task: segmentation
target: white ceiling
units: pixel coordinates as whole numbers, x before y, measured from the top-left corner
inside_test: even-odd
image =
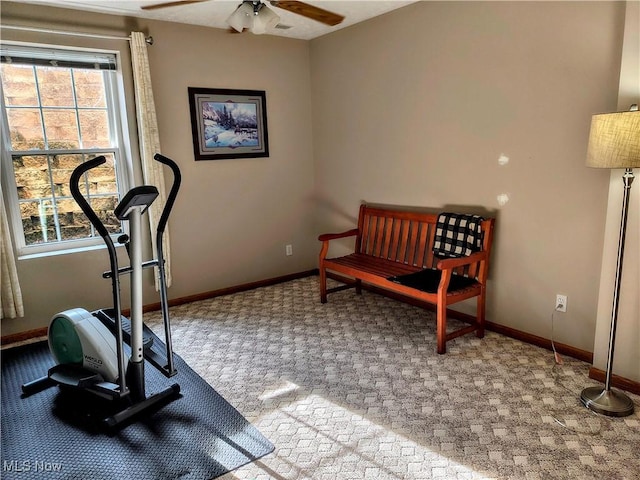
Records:
[[[226,20],[242,0],[210,0],[197,3],[169,7],[157,10],[142,10],[140,6],[164,3],[170,0],[13,0],[19,3],[40,4],[82,10],[129,16],[227,29]],[[331,0],[321,1],[307,0],[306,3],[340,14],[346,17],[342,23],[332,27],[269,5],[280,17],[280,24],[292,27],[288,29],[275,28],[270,34],[285,37],[309,40],[383,14],[415,2],[398,0],[385,1],[379,0]]]

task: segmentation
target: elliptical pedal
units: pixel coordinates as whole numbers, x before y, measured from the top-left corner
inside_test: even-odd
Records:
[[[97,318],[115,335],[117,327],[113,308],[95,310],[92,314]],[[121,316],[123,336],[124,342],[131,346],[131,322],[127,317]],[[154,340],[152,336],[147,332],[143,330],[143,350],[146,352],[152,348]]]

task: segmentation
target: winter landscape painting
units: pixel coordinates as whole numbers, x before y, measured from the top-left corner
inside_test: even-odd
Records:
[[[189,95],[195,160],[261,157],[268,157],[268,140],[266,120],[266,100],[264,91],[195,88],[189,87]]]

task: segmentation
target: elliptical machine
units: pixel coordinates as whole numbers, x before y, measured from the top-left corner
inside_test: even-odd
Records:
[[[141,225],[142,215],[158,196],[157,187],[146,185],[135,187],[128,191],[113,211],[120,221],[129,221],[130,237],[123,235],[117,240],[125,245],[131,261],[129,267],[119,267],[116,249],[107,229],[80,191],[79,185],[84,174],[106,162],[105,156],[99,156],[80,165],[72,172],[70,184],[72,196],[106,244],[110,261],[110,269],[102,277],[112,279],[113,308],[89,312],[81,308],[74,308],[54,315],[48,329],[49,349],[57,364],[50,368],[46,376],[22,385],[23,398],[55,385],[67,390],[86,392],[109,401],[108,413],[102,420],[107,427],[113,428],[124,424],[140,413],[157,408],[180,396],[180,387],[177,383],[148,397],[145,390],[145,359],[167,377],[173,377],[177,372],[174,364],[162,241],[167,222],[181,183],[181,176],[177,163],[157,153],[153,159],[171,168],[173,175],[173,183],[156,230],[156,259],[142,262]],[[142,284],[142,269],[150,267],[158,267],[160,298],[164,326],[165,348],[164,355],[156,349],[152,349],[155,336],[143,323]],[[124,274],[131,274],[131,321],[121,315],[120,283],[119,277]],[[129,357],[127,365],[124,342],[129,346]]]

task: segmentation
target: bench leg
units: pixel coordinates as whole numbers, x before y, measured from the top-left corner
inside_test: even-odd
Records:
[[[437,354],[446,354],[446,329],[447,325],[446,310],[447,306],[445,301],[439,300],[437,304],[436,310],[437,318]]]
[[[361,294],[362,292],[362,282],[360,279],[356,279],[355,282],[355,288],[356,294]]]
[[[320,266],[319,272],[320,282],[320,299],[321,303],[327,303],[327,290],[326,275],[326,271],[324,267]]]
[[[482,293],[477,297],[477,314],[476,318],[477,326],[476,335],[479,339],[484,337],[485,323],[485,291],[483,287]]]

